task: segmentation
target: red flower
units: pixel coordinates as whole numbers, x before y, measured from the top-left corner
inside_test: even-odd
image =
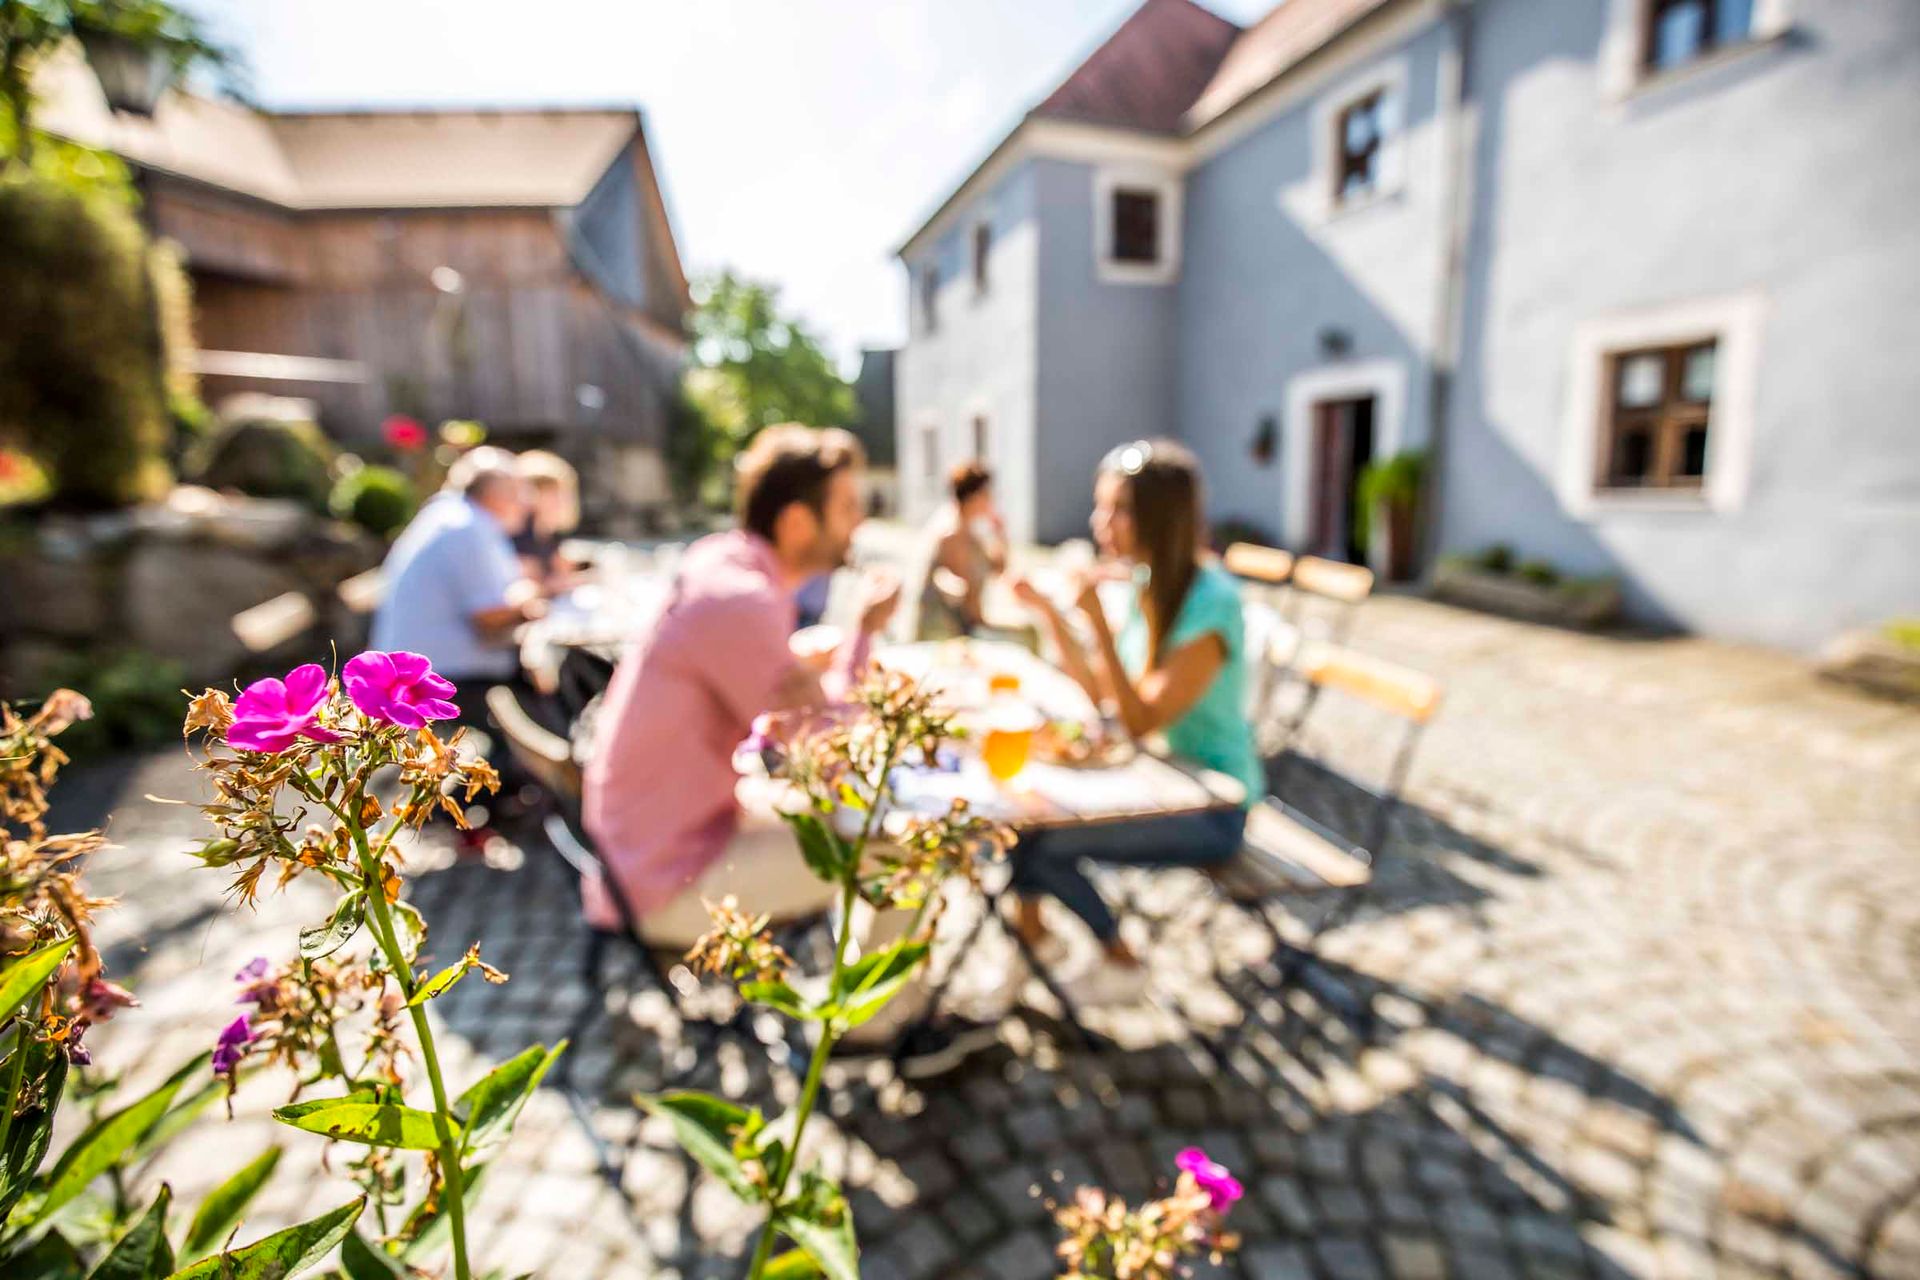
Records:
[[[424,447],[427,441],[427,432],[421,423],[407,415],[394,415],[386,418],[382,425],[383,437],[388,445],[403,452],[414,452]]]

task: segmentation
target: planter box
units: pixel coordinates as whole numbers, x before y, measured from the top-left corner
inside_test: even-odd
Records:
[[[1620,616],[1622,592],[1614,580],[1566,582],[1546,587],[1517,577],[1445,562],[1437,570],[1433,595],[1449,602],[1529,621],[1580,629],[1596,629],[1609,625]]]
[[[1817,665],[1821,676],[1853,685],[1876,695],[1906,702],[1920,703],[1920,649],[1898,643],[1878,631],[1857,631],[1841,634],[1823,650]]]

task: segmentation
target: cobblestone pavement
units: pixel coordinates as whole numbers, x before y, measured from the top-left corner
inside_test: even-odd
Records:
[[[1449,699],[1422,746],[1369,906],[1321,942],[1322,962],[1283,985],[1274,950],[1313,905],[1256,916],[1223,906],[1185,872],[1110,879],[1155,963],[1155,1006],[1072,1033],[1038,982],[1011,983],[1009,947],[991,928],[953,977],[952,1003],[1001,1022],[1003,1043],[945,1078],[911,1089],[883,1066],[834,1068],[817,1154],[853,1188],[868,1278],[1051,1276],[1044,1196],[1094,1178],[1129,1198],[1148,1192],[1190,1141],[1242,1171],[1241,1254],[1201,1275],[1259,1277],[1913,1277],[1920,1262],[1920,715],[1817,684],[1789,657],[1689,640],[1590,639],[1388,596],[1364,606],[1352,642],[1444,679]],[[753,1224],[621,1099],[670,1078],[762,1100],[792,1098],[796,1083],[776,1036],[711,1038],[656,987],[635,978],[604,1014],[594,1010],[572,1065],[622,1166],[618,1188],[597,1177],[595,1150],[555,1089],[542,1092],[480,1204],[479,1250],[489,1264],[556,1276],[734,1276]],[[124,850],[102,860],[94,880],[127,900],[110,918],[116,975],[130,975],[147,1004],[100,1036],[101,1061],[153,1073],[202,1046],[228,1014],[228,973],[252,953],[288,948],[287,918],[320,909],[298,893],[254,917],[221,911],[217,886],[178,854],[194,815],[139,800],[190,786],[174,757],[69,783],[71,811],[112,809]],[[466,982],[436,1004],[462,1078],[531,1041],[556,1039],[586,1004],[571,886],[550,852],[530,839],[492,859],[422,873],[415,892],[446,955],[476,936],[515,979],[504,989]],[[1391,727],[1329,697],[1275,780],[1283,795],[1336,825],[1347,825],[1390,754]],[[236,1166],[268,1133],[276,1086],[263,1083],[169,1154],[165,1171],[190,1194]],[[306,1141],[294,1135],[261,1223],[335,1203]]]

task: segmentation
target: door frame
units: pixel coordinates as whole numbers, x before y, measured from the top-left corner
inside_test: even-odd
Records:
[[[1409,373],[1404,360],[1378,359],[1323,366],[1294,375],[1287,381],[1282,473],[1283,499],[1281,527],[1284,543],[1291,548],[1308,547],[1312,539],[1315,406],[1323,401],[1374,398],[1373,457],[1380,460],[1403,449]]]

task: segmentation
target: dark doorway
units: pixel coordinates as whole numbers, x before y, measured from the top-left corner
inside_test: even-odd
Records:
[[[1311,544],[1308,549],[1314,554],[1355,563],[1364,563],[1364,552],[1355,533],[1355,491],[1359,473],[1373,459],[1375,399],[1371,396],[1318,402],[1314,407],[1314,469],[1311,494]]]

